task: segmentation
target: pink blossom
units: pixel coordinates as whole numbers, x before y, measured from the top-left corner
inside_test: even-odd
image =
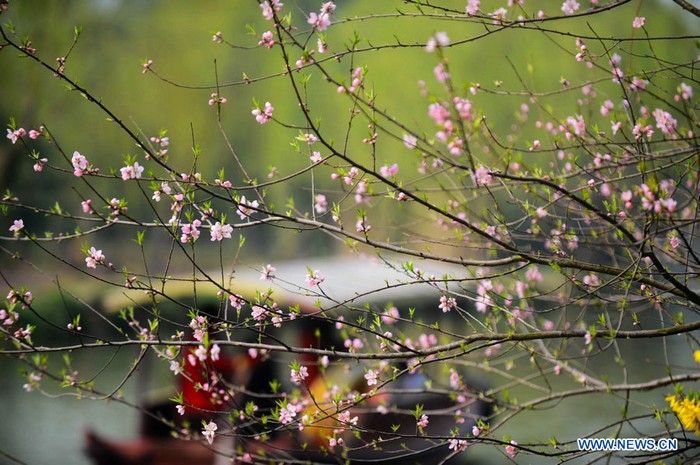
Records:
[[[395,163],[390,166],[385,165],[380,168],[380,174],[384,177],[391,177],[396,176],[399,170],[399,165]]]
[[[308,23],[315,27],[319,32],[325,31],[329,27],[331,23],[330,18],[330,14],[336,9],[336,5],[332,1],[322,4],[319,14],[314,13],[310,13],[310,16],[308,20]],[[320,54],[324,51],[319,50]]]
[[[368,370],[364,377],[367,381],[367,385],[370,386],[376,385],[378,381],[378,374],[376,371],[372,370]]]
[[[115,217],[119,216],[120,213],[124,211],[128,210],[128,208],[124,206],[123,207],[122,201],[116,198],[112,198],[109,202],[109,205],[112,210],[111,215]]]
[[[429,39],[427,43],[425,48],[427,52],[431,53],[435,51],[439,47],[444,47],[449,45],[449,38],[445,32],[439,32]]]
[[[174,375],[178,375],[178,374],[182,373],[182,368],[179,362],[175,360],[171,360],[169,369],[173,372]]]
[[[86,266],[90,268],[96,268],[97,264],[104,261],[105,257],[101,250],[97,250],[95,247],[91,247],[88,251],[89,256],[85,258]]]
[[[636,29],[642,28],[645,24],[645,17],[635,17],[632,24],[633,28],[638,28]]]
[[[320,152],[316,151],[314,151],[310,157],[309,156],[311,162],[314,164],[316,164],[320,163],[323,159],[323,158]]]
[[[585,285],[594,287],[599,286],[600,282],[600,281],[597,275],[593,274],[588,274],[583,278],[583,282]]]
[[[483,428],[478,426],[479,425],[474,425],[472,428],[472,434],[474,437],[478,437],[483,431]]]
[[[213,344],[210,350],[210,356],[212,361],[218,361],[220,357],[220,352],[221,350],[219,345],[217,344]]]
[[[269,311],[264,307],[257,305],[253,305],[251,309],[251,314],[254,320],[258,321],[262,321],[266,320],[269,314]]]
[[[259,124],[264,124],[269,121],[272,117],[274,109],[270,102],[266,102],[264,110],[259,108],[255,108],[252,112],[256,119]]]
[[[146,74],[150,69],[153,64],[153,60],[148,59],[143,65],[143,69],[142,74]]]
[[[667,112],[659,108],[658,108],[652,113],[656,121],[656,127],[660,129],[664,134],[669,135],[674,134],[677,123],[677,121]]]
[[[462,381],[460,375],[453,369],[455,368],[451,368],[450,371],[450,377],[449,379],[451,388],[456,391],[461,389],[462,387]]]
[[[358,417],[356,416],[351,418],[350,416],[350,412],[351,411],[347,410],[338,415],[338,421],[345,424],[356,425],[358,421]]]
[[[275,42],[273,34],[271,31],[267,31],[262,34],[261,39],[258,43],[258,46],[264,46],[270,49],[274,46],[276,42]]]
[[[561,11],[566,15],[571,15],[578,11],[580,7],[579,3],[575,0],[567,0],[562,3]]]
[[[260,4],[260,8],[263,10],[262,13],[263,17],[267,20],[272,20],[275,12],[280,12],[283,5],[279,0],[266,0]]]
[[[176,407],[178,414],[182,416],[183,415],[185,414],[185,406],[183,405],[177,405]]]
[[[15,144],[19,139],[25,135],[26,135],[26,130],[22,128],[19,128],[13,131],[11,129],[7,129],[7,135],[6,137],[11,140],[12,144]]]
[[[477,186],[486,186],[490,184],[492,180],[492,177],[488,168],[487,168],[482,165],[480,165],[475,171],[474,175]]]
[[[237,206],[237,213],[240,218],[244,220],[250,216],[254,211],[253,209],[256,209],[260,206],[257,200],[250,202],[247,201],[245,196],[242,196]]]
[[[210,231],[211,241],[221,241],[225,238],[230,239],[233,231],[233,227],[231,225],[225,224],[222,225],[220,222],[216,222],[211,228]]]
[[[438,63],[434,69],[433,72],[438,82],[443,83],[450,79],[451,76],[446,67],[443,63]]]
[[[371,229],[371,225],[369,225],[363,217],[356,222],[356,231],[359,233],[366,233],[370,231]]]
[[[466,440],[462,439],[448,439],[449,447],[450,450],[454,450],[456,452],[462,452],[466,450],[468,446],[468,442]]]
[[[417,145],[417,139],[416,137],[412,135],[407,134],[403,136],[403,141],[405,146],[410,149],[415,148]]]
[[[490,17],[494,18],[494,24],[499,25],[501,25],[504,20],[506,19],[508,11],[505,8],[501,7],[489,14]]]
[[[671,213],[675,211],[677,206],[677,202],[675,199],[668,197],[670,198],[662,199],[661,201],[661,205],[665,207],[669,213]]]
[[[567,117],[567,123],[573,130],[576,136],[582,137],[585,135],[586,125],[582,115],[576,115],[575,118],[571,116]]]
[[[353,338],[355,339],[346,339],[344,342],[344,346],[352,351],[354,351],[362,349],[364,345],[361,339],[357,338]],[[337,328],[340,328],[341,323],[337,322],[336,325]]]
[[[633,91],[642,91],[646,90],[646,88],[649,82],[648,80],[641,79],[636,77],[632,77],[632,82],[630,85],[630,90]]]
[[[279,421],[284,424],[287,424],[292,422],[297,413],[296,409],[294,405],[289,402],[287,405],[280,409],[279,417]]]
[[[527,271],[525,275],[526,280],[530,282],[541,282],[543,281],[543,277],[537,266],[531,266]]]
[[[611,121],[611,128],[614,136],[618,131],[619,131],[622,126],[622,122],[618,121]]]
[[[323,32],[331,25],[330,16],[328,13],[321,13],[317,15],[314,11],[309,16],[307,23],[315,27],[317,31]]]
[[[429,106],[428,115],[436,124],[440,125],[444,125],[447,120],[449,119],[450,115],[449,111],[443,106],[439,103],[434,103]]]
[[[204,423],[202,433],[205,438],[209,444],[212,444],[216,435],[216,431],[218,428],[217,424],[212,421],[208,423]]]
[[[382,322],[386,324],[391,324],[395,323],[398,318],[400,317],[399,311],[396,306],[392,306],[392,307],[385,311],[383,315],[381,317]]]
[[[365,179],[357,183],[354,199],[356,203],[369,203],[370,196],[368,192],[368,183]]]
[[[31,334],[33,330],[33,327],[28,325],[26,328],[20,328],[14,332],[14,337],[19,340],[23,339],[29,341],[27,342],[31,342]]]
[[[322,14],[327,13],[331,13],[335,11],[336,7],[335,3],[333,1],[329,1],[322,4],[320,11]]]
[[[680,244],[680,240],[678,236],[672,236],[669,240],[669,244],[673,250],[678,248]]]
[[[320,270],[317,270],[311,271],[310,268],[306,277],[306,283],[311,287],[317,286],[319,284],[324,282],[325,278],[320,276],[319,271]]]
[[[223,43],[223,36],[221,31],[217,31],[212,37],[212,42],[219,43],[219,44]]]
[[[41,158],[36,160],[36,162],[33,166],[33,170],[36,172],[40,172],[43,170],[43,166],[48,162],[48,158]]]
[[[464,120],[471,120],[473,117],[472,110],[472,102],[467,99],[455,97],[453,101],[455,108],[458,112],[459,117]]]
[[[511,458],[515,458],[518,452],[515,446],[517,446],[518,445],[516,441],[512,440],[509,445],[505,447],[505,451]]]
[[[91,199],[87,199],[87,200],[81,202],[82,211],[85,213],[92,213],[93,211],[91,207]]]
[[[468,0],[468,2],[466,8],[466,13],[470,16],[474,16],[478,14],[481,2],[480,0]]]
[[[693,90],[691,86],[683,82],[679,85],[678,90],[678,94],[673,98],[677,101],[682,100],[688,101],[692,98],[693,94]]]
[[[623,71],[619,68],[617,67],[613,67],[612,70],[613,77],[612,80],[615,83],[620,83],[624,75]]]
[[[201,225],[201,220],[195,220],[190,224],[185,224],[181,225],[181,230],[182,234],[180,240],[182,243],[195,242],[198,238],[200,234],[199,228]]]
[[[440,303],[438,307],[445,313],[449,312],[452,309],[457,307],[456,300],[455,298],[451,297],[442,296],[440,299]]]
[[[642,136],[646,136],[649,140],[651,138],[654,132],[651,125],[642,126],[642,123],[637,123],[634,127],[632,132],[636,140],[639,140]]]
[[[260,280],[269,281],[274,277],[274,273],[276,272],[276,268],[269,264],[267,264],[267,265],[263,267],[262,272],[261,270]]]
[[[203,345],[199,345],[195,351],[194,354],[197,359],[201,362],[203,362],[207,360],[207,350]]]
[[[208,101],[208,105],[212,106],[218,103],[221,104],[225,104],[228,102],[227,98],[219,96],[219,94],[217,93],[212,93],[211,96],[210,100]]]
[[[144,171],[144,167],[140,166],[137,161],[132,165],[128,165],[120,169],[122,179],[126,181],[130,179],[139,179]]]
[[[347,175],[343,177],[343,180],[346,185],[351,185],[353,182],[354,178],[358,176],[359,172],[358,168],[354,167],[352,167],[349,171]]]
[[[318,141],[318,138],[313,134],[307,133],[303,135],[303,136],[307,143],[307,144],[311,145]]]
[[[315,196],[314,210],[315,209],[316,214],[322,214],[326,212],[327,211],[328,203],[325,195],[321,194],[319,194]]]
[[[339,438],[331,437],[329,439],[329,447],[332,448],[336,446],[336,445],[340,445],[342,446],[344,442],[343,438]]]
[[[614,108],[614,103],[610,100],[606,100],[600,108],[600,111],[601,115],[606,116],[608,115],[610,111]]]
[[[28,134],[30,138],[34,140],[39,138],[41,136],[41,132],[33,129],[31,130],[30,130]],[[39,129],[43,129],[43,126],[42,128]]]
[[[27,392],[31,392],[35,389],[39,388],[39,382],[41,381],[42,377],[41,373],[36,373],[32,372],[28,377],[28,383],[27,383],[23,385],[23,389]]]
[[[428,415],[424,414],[423,414],[417,422],[417,426],[420,428],[424,428],[428,426],[429,422],[429,418]]]
[[[300,366],[299,370],[291,369],[290,376],[291,382],[297,385],[302,383],[309,375],[307,366]]]
[[[18,219],[20,220],[15,220],[14,219],[13,224],[9,229],[9,231],[18,234],[20,230],[24,229],[24,224],[22,219]]]
[[[241,310],[242,306],[245,302],[243,298],[237,294],[233,294],[229,296],[229,301],[232,307],[236,309],[237,310]]]
[[[81,155],[78,151],[75,151],[72,156],[71,160],[74,170],[74,175],[78,177],[82,176],[87,168],[88,168],[89,164],[85,156]]]

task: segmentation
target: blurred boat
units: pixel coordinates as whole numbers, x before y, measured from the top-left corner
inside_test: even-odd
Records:
[[[238,460],[232,463],[269,463],[291,462],[327,464],[394,463],[404,465],[437,463],[453,455],[445,440],[451,437],[467,437],[477,420],[490,416],[491,406],[481,395],[480,387],[470,381],[459,393],[451,392],[445,380],[445,371],[434,366],[412,373],[403,364],[394,364],[397,379],[376,393],[344,409],[332,401],[330,393],[333,388],[329,380],[341,380],[360,399],[369,392],[362,367],[337,364],[320,369],[315,358],[302,361],[311,371],[306,383],[307,412],[325,419],[299,430],[274,429],[264,432],[257,424],[238,428],[234,435],[220,428],[213,448],[200,439],[174,439],[173,432],[180,432],[187,421],[193,430],[201,429],[199,422],[217,417],[217,411],[231,411],[231,405],[204,398],[190,387],[205,380],[190,372],[180,390],[185,393],[185,403],[195,406],[183,417],[178,414],[175,403],[167,399],[172,391],[161,400],[144,402],[139,438],[131,441],[108,440],[91,431],[86,434],[86,453],[96,465],[163,465],[231,463],[230,456],[247,457],[253,461]],[[402,285],[411,279],[397,267],[387,267],[385,263],[364,259],[308,259],[277,264],[273,283],[259,281],[260,269],[240,267],[232,282],[232,291],[252,301],[259,288],[269,289],[280,307],[298,305],[302,314],[308,315],[318,311],[320,303],[324,308],[337,307],[333,317],[349,316],[344,304],[348,302],[358,310],[367,304],[379,310],[388,302],[401,308],[412,307],[438,316],[440,291],[427,280],[418,284]],[[272,380],[289,378],[288,360],[281,354],[265,361],[252,359],[244,352],[223,355],[214,370],[226,375],[232,385],[244,387],[242,393],[264,392]],[[275,339],[291,346],[330,348],[343,346],[343,340],[333,339],[337,331],[328,323],[310,317],[285,323],[285,330],[275,335]],[[142,295],[126,291],[105,297],[105,308],[120,308],[126,305],[148,305]],[[197,289],[200,311],[220,318],[220,307],[205,308],[201,302],[216,294],[217,287],[205,284]],[[260,398],[245,394],[235,402],[240,410],[252,398],[263,410],[270,411],[279,406],[275,397]],[[305,281],[308,267],[318,269],[324,278],[322,293],[311,293]],[[434,265],[424,267],[425,276],[459,275],[460,269]],[[179,289],[177,279],[164,292],[180,301],[192,292],[192,283]],[[340,429],[359,431],[359,436],[346,431],[343,447],[330,447],[329,440]],[[419,432],[414,411],[418,404],[428,416],[430,423]],[[345,410],[358,422],[352,427],[338,422],[338,415]],[[447,463],[463,463],[464,453]]]
[[[95,464],[100,465],[210,465],[215,463],[215,453],[198,441],[184,441],[172,438],[144,437],[140,439],[131,441],[124,441],[108,440],[100,437],[90,430],[85,437],[85,452]]]

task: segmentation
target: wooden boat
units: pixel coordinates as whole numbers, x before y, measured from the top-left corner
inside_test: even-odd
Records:
[[[96,465],[215,465],[221,463],[260,463],[281,462],[331,464],[344,463],[379,463],[409,465],[423,463],[437,463],[453,454],[444,440],[457,432],[460,437],[468,436],[477,419],[490,415],[490,404],[479,396],[478,387],[463,391],[459,401],[450,390],[426,389],[426,385],[433,380],[430,372],[410,373],[405,366],[397,366],[398,378],[375,395],[348,408],[351,417],[359,417],[354,429],[362,432],[361,439],[352,434],[343,435],[345,447],[330,448],[328,439],[340,426],[336,418],[340,412],[334,403],[322,401],[330,388],[328,379],[343,379],[360,397],[369,391],[362,368],[349,369],[341,363],[320,373],[315,360],[309,360],[310,377],[306,381],[307,396],[328,420],[319,422],[300,431],[274,430],[260,437],[261,430],[254,427],[227,431],[220,427],[213,448],[200,438],[173,439],[173,435],[182,432],[182,422],[187,421],[195,432],[201,429],[200,422],[214,418],[218,409],[231,411],[231,405],[220,405],[204,397],[191,386],[207,381],[195,372],[188,373],[186,383],[179,388],[186,395],[185,404],[195,406],[184,416],[179,416],[172,401],[144,403],[140,437],[132,441],[105,440],[92,431],[86,434],[86,453]],[[398,282],[405,275],[382,266],[368,266],[366,261],[340,261],[334,260],[319,264],[310,259],[304,262],[322,269],[328,284],[323,291],[338,301],[353,301],[354,306],[373,300],[415,306],[428,305],[437,308],[436,290],[428,284],[403,287],[385,286],[384,291],[369,297],[360,297],[369,290]],[[226,375],[233,385],[241,387],[240,393],[263,392],[273,379],[288,377],[288,365],[282,362],[287,375],[282,375],[272,362],[252,362],[246,353],[238,352],[222,358],[213,369]],[[316,312],[318,296],[305,295],[302,291],[305,266],[298,262],[276,265],[284,287],[271,286],[280,305],[299,305],[302,312]],[[285,324],[287,333],[277,336],[292,346],[342,347],[342,341],[332,339],[333,329],[307,325],[318,324],[318,320],[303,319]],[[259,286],[258,270],[239,273],[234,282],[236,292],[245,296],[245,289],[252,291]],[[429,426],[418,432],[413,411],[420,404],[430,419]],[[255,399],[262,409],[273,410],[279,398]],[[455,416],[458,410],[465,420],[455,430]],[[107,307],[119,307],[118,299],[110,295]],[[244,395],[236,400],[239,410],[249,398]],[[323,335],[307,341],[301,335]],[[127,301],[133,303],[138,296],[126,295]],[[440,441],[429,440],[426,436],[444,438]],[[171,288],[170,295],[179,291]],[[199,289],[200,296],[207,293]]]
[[[214,465],[216,454],[199,441],[186,441],[170,438],[144,437],[140,439],[131,441],[122,441],[108,440],[100,437],[90,430],[85,437],[85,452],[96,465]]]

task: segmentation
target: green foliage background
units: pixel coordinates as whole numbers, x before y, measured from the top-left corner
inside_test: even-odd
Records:
[[[308,159],[290,146],[298,131],[271,124],[259,126],[250,113],[254,100],[273,102],[276,118],[289,125],[304,124],[285,77],[268,78],[251,84],[242,84],[244,74],[252,79],[282,72],[279,49],[268,50],[257,47],[258,35],[269,28],[255,1],[210,1],[204,6],[182,1],[101,0],[63,3],[34,1],[15,2],[3,21],[11,21],[20,35],[27,35],[42,58],[64,56],[78,26],[83,32],[68,60],[66,74],[88,89],[133,130],[152,137],[165,128],[171,141],[170,153],[173,166],[185,173],[193,168],[193,146],[201,150],[195,168],[211,181],[221,167],[234,185],[243,185],[243,178],[217,126],[215,110],[206,104],[217,83],[229,103],[222,108],[222,126],[250,176],[263,183],[273,165],[283,176],[308,165]],[[557,23],[558,32],[505,30],[447,50],[453,78],[474,102],[475,111],[481,111],[492,130],[503,138],[519,125],[520,146],[538,137],[533,122],[543,115],[533,111],[528,122],[517,121],[520,105],[529,101],[524,95],[503,96],[492,92],[549,92],[561,89],[562,78],[573,85],[595,78],[601,72],[587,69],[574,60],[576,34],[604,37],[645,33],[618,22],[618,17],[646,16],[649,35],[669,36],[693,29],[677,6],[670,2],[648,1],[632,3],[609,13]],[[485,27],[435,16],[428,20],[417,16],[416,8],[399,2],[340,1],[335,16],[350,19],[335,24],[327,33],[331,53],[345,50],[356,32],[359,48],[389,45],[381,50],[356,53],[325,65],[333,77],[348,82],[352,67],[367,66],[366,86],[376,93],[378,106],[416,131],[431,135],[434,130],[426,114],[430,99],[419,95],[418,79],[426,81],[429,90],[439,90],[431,71],[438,60],[421,46],[436,31],[446,31],[453,42],[486,33]],[[67,154],[79,150],[104,172],[121,167],[126,154],[143,155],[103,112],[28,59],[18,60],[11,50],[0,52],[0,72],[3,77],[3,97],[0,101],[0,115],[6,122],[10,116],[27,129],[45,124]],[[55,173],[34,174],[31,160],[22,156],[14,145],[0,144],[0,180],[26,203],[46,203],[46,191],[68,211],[79,212],[80,200],[91,193],[66,187]],[[290,257],[300,254],[332,253],[340,247],[321,235],[308,234],[280,236],[274,228],[262,228],[249,238],[248,256]],[[308,100],[312,118],[321,118],[321,128],[342,145],[347,129],[349,100],[338,95],[316,70],[310,69]],[[394,137],[379,135],[375,165],[399,162],[403,178],[411,177],[420,160],[400,143],[401,132]],[[301,213],[311,211],[310,174],[270,188],[271,198],[280,211],[292,200]],[[370,134],[365,122],[355,122],[348,141],[348,152],[365,161],[371,160],[371,149],[360,141]],[[127,186],[105,182],[106,195],[128,198],[131,213],[149,212],[140,192],[118,192]],[[698,51],[678,47],[671,40],[653,42],[655,54],[680,61],[690,59]],[[578,113],[579,89],[546,98],[548,108]],[[305,14],[319,7],[312,1],[288,1],[285,9],[303,29]],[[629,72],[648,64],[651,50],[621,46],[636,57],[623,57]],[[343,198],[336,181],[316,178],[313,183],[333,201]],[[616,86],[604,81],[595,90],[616,101],[622,99]],[[379,207],[388,232],[395,217],[405,213],[393,207]],[[171,85],[141,71],[144,60],[153,59],[153,69]],[[217,31],[238,48],[212,42],[211,35]],[[471,96],[466,89],[477,82],[490,91]],[[494,11],[501,2],[482,1],[482,11]],[[593,53],[603,53],[602,44],[586,42]],[[48,218],[44,224],[31,225],[36,229],[57,227]],[[45,147],[52,163],[60,157],[54,150]],[[475,156],[491,163],[492,154],[477,152]],[[315,49],[315,36],[307,47]],[[401,11],[404,17],[388,16]]]

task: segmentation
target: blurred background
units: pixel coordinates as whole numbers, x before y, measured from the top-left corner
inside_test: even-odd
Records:
[[[254,100],[273,103],[275,118],[288,125],[304,124],[284,77],[243,84],[243,79],[274,75],[283,69],[278,50],[257,48],[258,36],[270,28],[255,1],[210,0],[204,4],[178,0],[102,0],[66,2],[25,0],[10,2],[10,11],[0,18],[4,24],[11,21],[19,37],[28,36],[39,55],[50,61],[67,53],[77,26],[82,33],[66,64],[66,74],[91,92],[131,129],[148,137],[166,134],[170,139],[170,163],[183,173],[193,172],[193,147],[199,148],[195,171],[212,180],[221,168],[234,185],[243,186],[245,178],[218,128],[216,111],[206,103],[218,85],[228,104],[223,106],[220,123],[249,176],[263,182],[271,171],[278,178],[308,166],[308,159],[290,145],[299,131],[271,123],[261,127],[251,115]],[[562,79],[575,86],[599,76],[595,70],[586,71],[575,59],[575,34],[673,36],[699,33],[700,26],[669,0],[633,2],[610,13],[551,26],[573,36],[504,31],[448,51],[453,78],[466,88],[477,83],[490,90],[547,92],[561,89]],[[0,401],[4,419],[0,424],[0,449],[30,465],[57,463],[87,464],[81,452],[84,431],[89,427],[113,438],[135,438],[138,412],[115,401],[84,401],[52,389],[49,396],[23,392],[18,362],[0,358]],[[26,130],[44,125],[69,157],[76,149],[105,172],[119,168],[128,154],[143,157],[138,147],[103,113],[30,59],[18,59],[14,50],[0,50],[1,95],[0,120],[8,123],[11,117]],[[436,59],[419,46],[361,53],[326,65],[331,75],[347,82],[354,66],[368,67],[366,84],[376,91],[378,105],[419,133],[434,131],[426,111],[431,99],[421,96],[418,80],[424,80],[431,91],[439,88],[432,75]],[[326,32],[331,53],[345,49],[354,30],[369,44],[420,44],[439,31],[446,31],[453,41],[483,33],[484,27],[466,22],[366,16],[414,10],[400,2],[339,1],[335,17],[354,19],[335,24]],[[15,285],[28,285],[44,300],[36,304],[50,317],[54,308],[79,307],[78,298],[97,305],[106,291],[96,284],[82,285],[81,277],[34,248],[4,241],[0,267]],[[94,195],[83,183],[49,169],[35,174],[32,160],[17,146],[0,142],[0,191],[9,190],[24,203],[79,213],[81,201]],[[331,256],[348,252],[345,244],[319,232],[294,233],[271,225],[241,232],[247,241],[238,258],[251,266],[300,257]],[[340,145],[346,141],[348,102],[313,71],[307,97],[313,118],[321,118],[323,130]],[[310,186],[338,202],[346,195],[326,173],[313,178],[311,172],[269,188],[269,198],[282,210],[293,207],[303,214],[314,208]],[[134,351],[75,353],[73,362],[81,372],[94,372],[96,386],[108,391],[119,385],[135,355]],[[553,430],[564,435],[572,421],[600,420],[606,414],[618,415],[608,404],[581,406],[573,402],[541,425],[513,420],[507,432],[515,436],[524,429],[546,440]],[[497,134],[506,134],[522,122],[521,106],[528,97],[481,92],[471,98]],[[134,244],[135,230],[114,228],[89,242],[127,264],[142,254]],[[124,399],[137,403],[142,392],[171,384],[172,376],[154,370],[136,375],[122,387]],[[106,182],[95,184],[109,196],[127,198],[132,216],[147,219],[151,211],[140,192],[128,189],[128,183]],[[407,157],[402,141],[389,138],[378,147],[377,166],[398,161],[407,175],[418,168],[420,159]],[[654,53],[672,62],[685,62],[698,55],[698,49],[671,40],[654,42]],[[31,231],[71,232],[80,222],[36,214],[25,221]],[[373,208],[383,231],[391,235],[403,212],[374,199]],[[631,350],[626,359],[639,361],[639,380],[660,369],[661,361],[653,359],[653,342],[646,351]],[[653,60],[646,45],[624,45],[626,65],[640,70]],[[305,15],[321,6],[319,1],[285,0],[285,8],[303,28]],[[368,135],[365,122],[353,127],[346,152],[369,158],[368,147],[360,141]],[[80,239],[46,246],[79,265],[84,258]],[[146,259],[156,262],[168,249],[167,236],[147,236]],[[576,108],[581,91],[558,94],[546,101],[550,108]],[[52,163],[70,168],[53,146],[37,140],[38,151]],[[199,256],[205,267],[218,264],[220,250],[202,247]],[[647,16],[646,32],[631,30],[628,18]],[[597,93],[617,98],[615,85],[606,82],[596,86]],[[523,141],[536,138],[532,123],[518,132]],[[51,281],[58,278],[75,296],[60,295]],[[12,210],[0,219],[4,233],[17,215]],[[150,58],[159,77],[142,73],[143,63]],[[29,263],[10,258],[15,251],[49,274],[41,274]],[[483,1],[482,9],[492,12],[504,2]],[[211,41],[216,31],[237,48]],[[425,233],[430,217],[416,227]],[[237,253],[226,249],[224,263]],[[354,204],[346,208],[349,218],[354,217]]]

